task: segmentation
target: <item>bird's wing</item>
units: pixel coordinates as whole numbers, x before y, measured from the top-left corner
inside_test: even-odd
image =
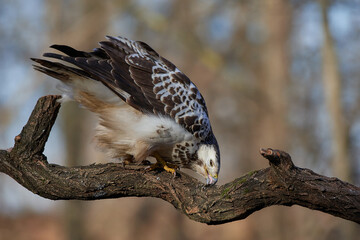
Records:
[[[167,116],[173,119],[200,140],[204,140],[211,135],[211,128],[204,99],[197,88],[184,73],[183,73],[173,64],[166,59],[162,57],[147,44],[142,42],[129,40],[121,37],[113,37],[107,36],[108,41],[100,42],[100,48],[96,48],[93,52],[86,52],[78,51],[70,47],[61,45],[53,45],[52,47],[66,54],[67,56],[51,53],[45,53],[44,56],[59,59],[77,66],[81,70],[73,70],[84,72],[90,77],[101,82],[134,108],[146,114],[153,114],[161,116]]]

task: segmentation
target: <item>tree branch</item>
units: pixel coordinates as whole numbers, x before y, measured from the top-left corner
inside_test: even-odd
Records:
[[[46,96],[40,98],[21,134],[15,137],[15,146],[9,150],[0,150],[0,171],[15,179],[18,183],[34,193],[48,199],[59,200],[75,199],[86,200],[127,197],[155,197],[165,200],[191,219],[209,224],[220,224],[246,218],[250,214],[263,208],[274,205],[281,205],[290,206],[294,204],[331,214],[349,220],[360,223],[360,188],[337,179],[319,175],[308,169],[299,168],[294,165],[289,154],[279,150],[265,149],[260,150],[261,155],[269,161],[271,167],[251,172],[224,185],[207,187],[197,180],[181,172],[176,178],[165,172],[145,171],[143,166],[124,166],[119,163],[95,164],[77,167],[65,167],[48,163],[46,158],[43,154],[44,147],[61,104],[57,102],[58,96]]]

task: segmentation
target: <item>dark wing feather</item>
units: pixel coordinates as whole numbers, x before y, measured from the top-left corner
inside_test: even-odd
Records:
[[[152,107],[136,84],[131,78],[129,71],[129,65],[124,61],[125,54],[123,50],[118,48],[109,55],[105,50],[108,48],[97,48],[92,52],[89,53],[75,50],[71,47],[60,45],[52,45],[51,47],[61,51],[68,56],[52,53],[46,53],[42,56],[57,59],[70,63],[87,72],[90,77],[103,83],[118,95],[131,106],[141,111],[152,111]],[[122,95],[123,91],[130,95],[130,97]],[[112,43],[108,42],[106,43],[110,44]],[[123,90],[119,91],[119,89]]]
[[[185,74],[184,74],[173,64],[161,56],[149,46],[146,43],[133,41],[120,37],[107,37],[108,41],[100,42],[100,48],[96,48],[93,52],[85,52],[79,51],[67,46],[59,45],[51,46],[67,55],[67,56],[51,53],[44,54],[45,57],[59,59],[72,64],[80,68],[69,68],[73,71],[80,71],[87,74],[86,76],[102,82],[108,87],[116,93],[130,105],[138,110],[147,114],[155,114],[164,116],[168,116],[172,118],[199,139],[206,141],[213,137],[204,99],[196,87]],[[128,95],[121,95],[125,91]]]

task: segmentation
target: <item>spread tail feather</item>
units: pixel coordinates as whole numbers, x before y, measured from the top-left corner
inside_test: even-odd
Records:
[[[92,78],[90,74],[80,69],[62,64],[63,63],[49,61],[43,59],[32,58],[30,59],[39,64],[40,65],[33,65],[34,69],[41,72],[46,74],[59,80],[63,83],[59,88],[62,93],[63,99],[70,99],[74,100],[78,102],[90,110],[94,112],[99,112],[92,107],[99,104],[95,102],[100,102],[106,104],[113,104],[118,105],[124,103],[118,97],[122,97],[112,91],[108,88],[102,83]],[[84,96],[92,96],[92,98],[84,99]],[[91,103],[92,100],[95,103]]]

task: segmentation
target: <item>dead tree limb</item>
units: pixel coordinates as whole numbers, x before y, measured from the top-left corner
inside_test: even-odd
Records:
[[[274,205],[281,205],[290,206],[294,204],[320,211],[345,219],[360,223],[360,188],[336,178],[331,178],[317,174],[310,170],[296,167],[288,154],[282,151],[269,149],[261,149],[260,153],[269,161],[270,167],[264,169],[251,172],[228,183],[221,186],[206,187],[199,181],[183,173],[179,174],[175,179],[167,172],[143,171],[144,167],[138,166],[124,166],[119,163],[95,164],[87,166],[73,167],[66,167],[48,163],[46,158],[43,154],[44,147],[61,104],[57,102],[58,96],[46,96],[39,99],[27,123],[20,134],[15,137],[15,146],[9,150],[0,150],[0,171],[10,176],[23,186],[34,193],[48,199],[59,200],[75,199],[86,200],[127,197],[153,197],[165,200],[191,219],[208,224],[220,224],[245,218],[254,212],[266,207]]]

